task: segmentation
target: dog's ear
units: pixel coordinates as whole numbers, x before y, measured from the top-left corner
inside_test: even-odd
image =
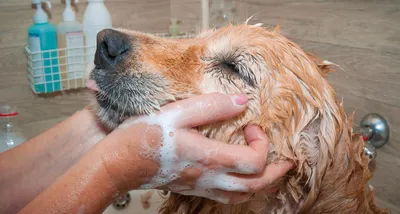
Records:
[[[336,71],[331,66],[335,64],[325,60],[322,60],[314,55],[310,53],[306,53],[310,60],[311,60],[317,65],[320,70],[321,74],[325,77],[328,73]]]

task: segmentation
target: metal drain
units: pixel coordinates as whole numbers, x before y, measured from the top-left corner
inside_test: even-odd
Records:
[[[119,210],[122,209],[123,209],[129,205],[131,198],[130,194],[128,193],[125,194],[120,196],[114,201],[112,205],[113,205],[114,208]]]

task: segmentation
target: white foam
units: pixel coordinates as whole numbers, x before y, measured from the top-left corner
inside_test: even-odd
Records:
[[[229,199],[215,192],[215,189],[219,189],[229,191],[246,192],[249,190],[246,186],[239,184],[235,177],[228,174],[229,173],[228,169],[222,170],[209,169],[196,163],[196,155],[189,157],[178,157],[177,152],[175,123],[181,115],[182,109],[172,111],[162,112],[158,115],[153,114],[146,117],[139,118],[135,120],[128,120],[119,127],[122,128],[126,128],[134,124],[143,123],[151,125],[158,125],[162,130],[162,140],[160,148],[156,151],[150,148],[145,139],[141,142],[142,146],[140,152],[146,157],[150,157],[155,161],[159,162],[160,166],[158,173],[150,180],[150,182],[139,187],[139,189],[155,189],[165,185],[172,191],[178,192],[182,194],[191,195],[195,195],[212,199],[224,203],[228,203]],[[192,190],[186,186],[181,186],[170,183],[179,178],[180,173],[190,167],[194,167],[201,170],[201,175],[196,182],[195,188]],[[215,149],[206,149],[199,152],[204,152],[206,157],[214,156],[218,156],[219,150]],[[242,164],[238,164],[238,167],[242,169],[254,170],[254,167]],[[208,161],[207,160],[201,160],[207,165]]]
[[[174,184],[170,185],[168,187],[170,191],[177,192],[181,192],[186,191],[192,189],[188,186],[185,186]]]
[[[257,172],[257,167],[254,166],[254,165],[241,162],[242,161],[238,161],[236,164],[236,167],[241,173],[252,174]]]
[[[152,159],[158,160],[160,164],[159,170],[156,176],[153,177],[149,183],[141,186],[140,189],[145,189],[156,188],[165,185],[178,178],[179,170],[176,170],[176,163],[178,159],[176,151],[175,135],[170,133],[175,131],[174,122],[180,117],[181,110],[173,111],[163,112],[159,115],[152,114],[146,117],[139,118],[135,120],[127,122],[120,126],[122,128],[126,128],[134,124],[142,123],[146,123],[150,125],[157,125],[161,127],[162,133],[162,142],[161,146],[158,151],[158,158],[154,157]],[[145,143],[142,143],[144,150],[142,153],[147,154],[152,152],[150,148],[144,148],[146,147]]]

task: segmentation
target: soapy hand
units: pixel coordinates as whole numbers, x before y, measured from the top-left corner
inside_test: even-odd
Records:
[[[204,137],[193,128],[233,117],[246,109],[247,99],[244,95],[225,95],[214,93],[172,103],[163,107],[161,111],[153,115],[145,116],[129,119],[109,135],[120,135],[120,143],[109,146],[108,153],[103,158],[103,162],[112,181],[119,191],[127,191],[133,189],[162,189],[186,195],[194,195],[204,197],[224,203],[238,203],[248,200],[251,193],[268,188],[269,185],[282,176],[294,165],[287,161],[266,165],[268,149],[267,137],[260,128],[254,125],[247,126],[244,131],[246,141],[248,145],[230,145]]]

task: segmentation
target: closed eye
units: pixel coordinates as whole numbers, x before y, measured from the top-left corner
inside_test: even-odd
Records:
[[[255,86],[255,82],[254,81],[250,76],[249,74],[244,74],[239,68],[239,66],[232,62],[224,62],[219,65],[224,69],[222,70],[227,70],[228,72],[232,72],[233,74],[237,76],[241,79],[243,80],[249,85],[253,87]]]
[[[226,69],[230,69],[229,70],[238,74],[240,73],[239,69],[237,67],[234,63],[230,62],[225,62],[220,66],[222,66]]]

